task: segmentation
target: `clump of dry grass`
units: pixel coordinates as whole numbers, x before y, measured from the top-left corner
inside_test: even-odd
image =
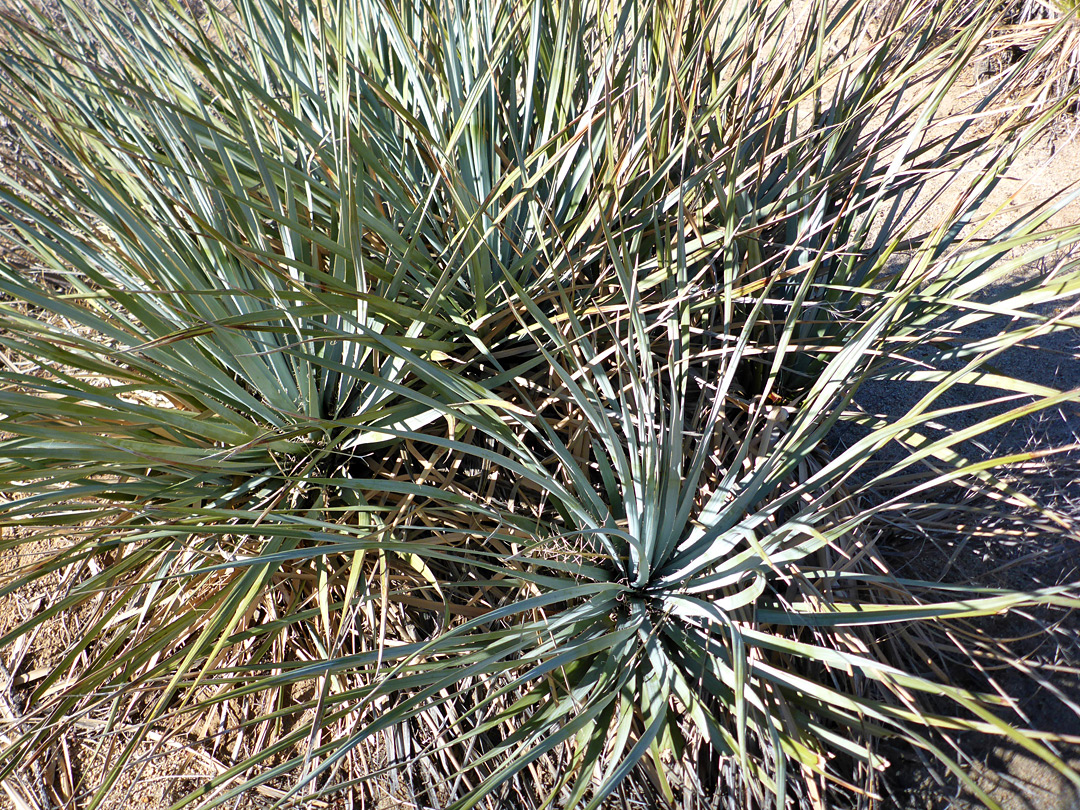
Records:
[[[1077,5],[1069,0],[1015,0],[1005,5],[1000,23],[987,43],[979,78],[984,84],[999,81],[1004,74],[1011,89],[1012,102],[1040,109],[1057,106],[1071,113],[1075,111],[1075,90],[1080,84],[1080,21],[1077,17]]]

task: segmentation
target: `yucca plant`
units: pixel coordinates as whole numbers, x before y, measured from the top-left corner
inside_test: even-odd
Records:
[[[279,804],[389,789],[424,806],[597,807],[627,791],[654,805],[702,800],[731,807],[819,807],[870,802],[886,738],[930,754],[994,806],[967,774],[959,734],[979,731],[1024,746],[1077,783],[1047,731],[1025,727],[986,671],[1009,660],[972,620],[1027,606],[1076,607],[1075,588],[1009,591],[899,578],[879,544],[933,511],[1021,510],[1016,525],[1074,540],[1073,523],[1010,485],[1002,470],[1039,453],[972,459],[965,443],[1004,423],[1080,398],[994,373],[992,358],[1033,335],[1077,325],[1039,307],[1080,293],[1080,275],[1068,268],[1018,287],[994,284],[1015,267],[1076,242],[1080,230],[1042,227],[1067,200],[1052,200],[992,231],[978,209],[1021,148],[1051,120],[1015,115],[991,130],[937,129],[938,108],[997,20],[990,10],[915,3],[879,32],[865,3],[660,2],[357,2],[241,0],[194,17],[169,0],[124,5],[63,2],[60,24],[36,12],[4,16],[2,103],[35,163],[6,171],[0,196],[12,239],[50,273],[3,268],[2,465],[6,554],[32,541],[52,549],[7,576],[5,596],[60,570],[71,586],[38,615],[0,637],[5,649],[80,611],[86,630],[30,689],[0,755],[5,778],[27,773],[89,730],[110,753],[103,778],[53,798],[96,808],[166,740],[199,747],[217,770],[175,805],[215,806],[271,789]],[[954,434],[939,434],[940,395],[954,384],[985,386],[1007,407]],[[913,409],[889,416],[863,412],[854,398],[866,383],[933,386]],[[914,213],[943,176],[953,200],[946,216],[920,233]],[[965,328],[1004,313],[1015,325],[993,340],[965,338]],[[846,449],[832,440],[841,421],[863,429]],[[948,492],[994,496],[988,508],[949,498]]]

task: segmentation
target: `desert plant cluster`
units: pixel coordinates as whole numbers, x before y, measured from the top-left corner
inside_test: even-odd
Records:
[[[521,0],[221,0],[213,2],[65,0],[0,16],[0,110],[20,142],[22,164],[0,176],[4,236],[29,261],[0,263],[0,490],[5,599],[62,573],[63,589],[0,636],[0,650],[25,649],[56,620],[77,616],[80,630],[21,691],[0,745],[0,777],[26,806],[104,807],[170,741],[211,756],[218,769],[189,783],[173,805],[492,808],[663,807],[783,808],[882,807],[879,781],[897,755],[926,758],[991,808],[997,803],[969,774],[971,737],[990,737],[1023,749],[1078,785],[1055,734],[1027,723],[997,673],[1019,671],[1070,712],[1076,706],[1048,675],[994,635],[992,618],[1025,609],[1055,616],[1080,605],[1077,584],[1009,588],[910,576],[895,565],[904,537],[929,532],[977,533],[980,518],[1008,516],[1009,530],[1073,544],[1076,525],[1010,472],[1027,461],[1063,457],[1068,448],[974,454],[979,438],[1030,415],[1070,407],[1080,394],[1018,379],[995,368],[995,357],[1040,335],[1075,328],[1080,272],[1067,258],[1080,227],[1047,227],[1071,196],[987,214],[982,206],[1013,165],[1070,104],[1071,90],[1027,102],[1016,64],[986,80],[974,108],[943,123],[942,103],[1000,30],[999,6],[911,0],[885,17],[869,0]],[[866,385],[927,392],[902,414],[877,414],[858,397]],[[94,748],[103,768],[36,782],[64,746]],[[946,391],[963,384],[985,391],[966,428],[947,431]],[[1051,272],[1004,284],[1016,267],[1063,258]],[[974,338],[970,327],[1005,316],[1009,328]]]

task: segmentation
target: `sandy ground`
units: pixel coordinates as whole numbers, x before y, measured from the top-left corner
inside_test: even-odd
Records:
[[[1071,452],[1029,465],[1023,473],[1028,491],[1037,491],[1050,506],[1080,520],[1080,407],[1073,404],[1044,411],[981,437],[981,445],[966,448],[972,457],[998,456],[1030,450],[1077,445]],[[1080,550],[1055,538],[1028,538],[1022,542],[972,542],[955,562],[957,573],[997,586],[1050,586],[1080,579]],[[985,739],[968,741],[981,761],[971,775],[1006,810],[1080,810],[1080,798],[1068,781],[1052,768],[1026,752],[999,746]],[[1010,212],[1072,190],[1080,179],[1080,120],[1063,115],[1052,133],[1027,149],[982,209],[989,212],[1005,205],[1002,223]],[[1080,388],[1080,334],[1074,329],[1052,332],[1004,353],[994,360],[997,371],[1023,380],[1064,390]],[[896,791],[883,805],[891,810],[971,810],[984,806],[958,785],[924,763],[903,762],[888,781]],[[1025,678],[1014,673],[1004,677],[1005,692],[1024,695],[1021,705],[1035,727],[1072,735],[1080,735],[1080,713],[1072,714]],[[866,385],[856,401],[868,411],[895,417],[905,414],[931,387],[907,383],[893,387]],[[1080,665],[1080,617],[1073,615],[1055,628],[1055,641],[1036,658],[1074,667]],[[1080,258],[1060,253],[1021,268],[1000,281],[1000,286],[1017,285],[1052,274],[1058,263]],[[939,400],[940,407],[974,405],[990,397],[980,388],[956,385]],[[994,413],[995,409],[962,409],[945,420],[945,430],[959,430]],[[975,79],[971,72],[950,100],[951,113],[960,114],[971,105]],[[915,556],[914,573],[940,572],[941,553],[921,547]],[[990,318],[972,327],[970,335],[990,337],[1010,328],[1008,318]],[[1074,676],[1050,674],[1053,683],[1080,706],[1080,684]],[[1048,224],[1053,227],[1080,223],[1080,202],[1073,202]],[[924,217],[929,224],[956,198],[948,189]],[[1066,746],[1059,752],[1072,766],[1080,766],[1080,747]],[[1003,560],[1011,557],[1024,564],[997,571]],[[1040,315],[1062,314],[1063,308],[1045,307]],[[854,433],[839,437],[840,444],[852,440]]]

